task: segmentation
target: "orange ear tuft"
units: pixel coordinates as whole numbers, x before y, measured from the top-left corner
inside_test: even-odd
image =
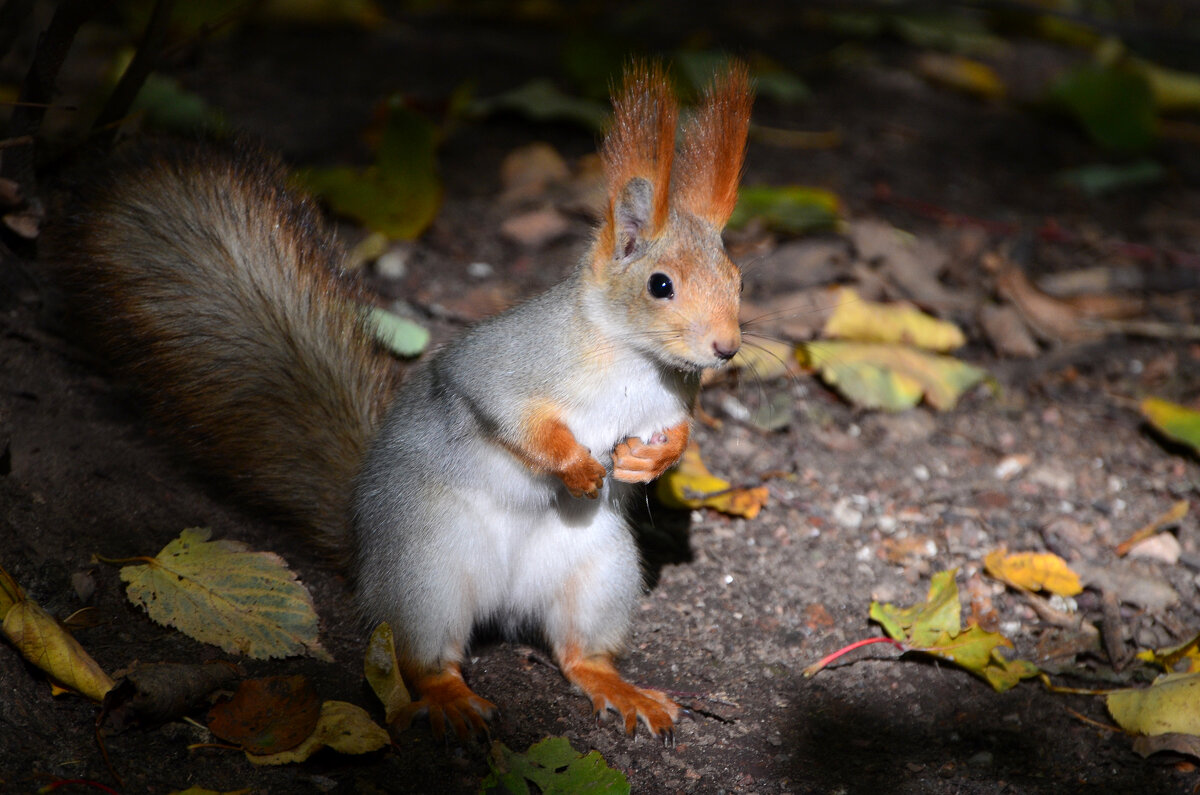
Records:
[[[718,228],[724,227],[734,209],[745,155],[745,148],[753,99],[753,93],[746,66],[739,61],[731,61],[726,73],[718,74],[705,92],[701,106],[685,126],[676,185],[676,199],[679,207],[711,223]]]
[[[625,70],[622,88],[613,98],[614,114],[601,150],[608,190],[607,222],[601,239],[613,234],[614,212],[620,197],[633,178],[642,178],[649,182],[652,191],[649,218],[640,235],[648,239],[655,238],[665,225],[669,209],[670,177],[675,146],[675,130],[678,107],[662,64],[633,61]]]

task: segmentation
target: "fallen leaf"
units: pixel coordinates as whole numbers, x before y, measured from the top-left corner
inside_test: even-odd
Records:
[[[501,112],[516,113],[534,121],[543,122],[572,122],[595,132],[603,131],[608,119],[608,110],[602,102],[565,94],[547,79],[535,79],[516,88],[491,98],[474,100],[468,107],[469,114],[480,116],[486,116]]]
[[[118,731],[132,725],[153,726],[179,719],[205,703],[214,691],[227,687],[240,675],[237,667],[227,662],[219,660],[200,664],[164,663],[140,664],[120,677],[104,698],[103,707],[104,722]]]
[[[1143,400],[1140,407],[1142,415],[1161,433],[1171,439],[1191,447],[1194,452],[1200,455],[1200,412],[1154,397],[1150,397]]]
[[[729,367],[734,369],[747,371],[755,380],[762,382],[788,375],[796,365],[794,344],[768,339],[746,340],[731,361]]]
[[[1160,666],[1167,673],[1200,673],[1200,633],[1190,640],[1180,645],[1158,650],[1145,650],[1137,653],[1137,658],[1147,663]],[[1187,661],[1187,666],[1185,670],[1177,670],[1177,666],[1182,661]]]
[[[1067,302],[1052,297],[1038,290],[1017,266],[1005,263],[1001,265],[995,277],[998,292],[1012,302],[1031,329],[1041,338],[1053,342],[1071,342],[1098,339],[1102,334],[1084,326],[1077,310]]]
[[[1161,182],[1167,175],[1166,169],[1156,161],[1144,158],[1132,162],[1118,165],[1106,163],[1093,164],[1063,171],[1056,174],[1054,180],[1059,185],[1076,188],[1091,197],[1099,197],[1126,189],[1146,186]]]
[[[415,357],[425,350],[430,340],[430,332],[423,327],[407,319],[381,308],[372,306],[368,308],[368,317],[372,331],[377,340],[389,350],[399,356],[406,358]]]
[[[737,204],[728,224],[732,229],[740,228],[753,218],[761,219],[769,228],[790,234],[799,235],[821,230],[835,229],[840,223],[843,211],[841,202],[837,194],[822,188],[792,185],[779,187],[759,186],[741,187]]]
[[[979,61],[961,55],[928,52],[918,55],[915,64],[918,74],[930,81],[983,99],[1000,99],[1006,94],[1005,85],[991,67]]]
[[[499,230],[502,237],[516,244],[532,249],[541,248],[554,240],[563,236],[570,230],[567,218],[557,210],[551,207],[521,213],[507,218],[502,222]]]
[[[1020,314],[1010,305],[985,304],[979,310],[979,320],[989,342],[998,355],[1017,358],[1032,358],[1038,355],[1039,349],[1036,341],[1023,321]]]
[[[208,712],[207,725],[210,731],[220,739],[237,745],[249,754],[270,755],[294,749],[314,733],[323,709],[313,685],[302,675],[243,680],[232,697],[213,706]]]
[[[1132,58],[1126,60],[1126,65],[1145,79],[1152,93],[1156,106],[1161,110],[1171,111],[1178,110],[1195,110],[1200,108],[1200,76],[1195,73],[1169,69],[1142,59]]]
[[[1165,578],[1148,570],[1145,565],[1118,558],[1105,566],[1095,566],[1082,561],[1075,561],[1074,568],[1085,586],[1103,592],[1111,592],[1117,595],[1121,602],[1142,607],[1152,614],[1164,611],[1179,604],[1180,596]]]
[[[817,370],[825,382],[836,389],[851,402],[861,407],[900,411],[915,406],[923,397],[936,410],[952,409],[963,392],[987,378],[986,371],[950,357],[929,353],[898,345],[824,341],[804,343],[797,347],[797,357],[803,365]]]
[[[404,683],[396,655],[391,627],[385,622],[377,626],[370,637],[364,658],[364,675],[373,691],[385,708],[385,722],[390,725],[394,723],[401,709],[411,702],[411,697]]]
[[[1185,734],[1178,734],[1171,733],[1153,736],[1140,736],[1135,739],[1132,747],[1134,751],[1144,758],[1160,751],[1169,751],[1181,754],[1185,754],[1200,759],[1200,736]]]
[[[629,795],[630,786],[624,773],[608,766],[602,756],[594,750],[585,755],[576,752],[565,737],[549,737],[533,745],[523,754],[515,752],[500,742],[493,743],[487,760],[492,772],[483,781],[480,788],[481,793],[506,792],[521,795],[536,791],[548,795],[568,795],[572,793],[610,793],[614,795]]]
[[[1158,123],[1154,97],[1149,81],[1144,76],[1118,66],[1084,64],[1071,70],[1061,77],[1051,89],[1051,97],[1073,115],[1096,142],[1113,151],[1128,152],[1145,149],[1157,136]]]
[[[903,304],[884,304],[865,300],[851,287],[839,287],[832,291],[831,302],[835,309],[824,325],[823,334],[827,337],[859,342],[900,343],[943,353],[962,347],[966,341],[965,334],[952,323],[935,318],[914,307]]]
[[[907,646],[909,651],[918,652],[951,662],[986,681],[999,693],[1009,689],[1022,680],[1040,674],[1036,665],[1024,660],[1003,657],[1000,650],[1013,648],[1012,642],[998,633],[986,631],[973,623],[964,628],[960,624],[961,608],[955,578],[956,570],[940,571],[932,577],[927,597],[924,603],[905,608],[873,601],[870,607],[870,617],[881,625],[889,636]]]
[[[209,529],[193,528],[185,530],[153,559],[143,558],[144,564],[125,566],[119,571],[130,601],[143,606],[154,621],[171,626],[198,641],[257,659],[306,654],[322,659],[331,659],[318,642],[318,622],[310,594],[280,557],[272,553],[251,551],[245,544],[228,540],[209,542]]]
[[[1191,735],[1200,735],[1200,711],[1196,708],[1200,701],[1200,674],[1187,673],[1160,675],[1148,688],[1119,690],[1108,695],[1106,701],[1110,713],[1123,730],[1131,734],[1154,735],[1177,733]]]
[[[386,121],[373,164],[365,169],[342,167],[304,170],[296,176],[311,191],[322,197],[334,211],[363,223],[369,229],[396,239],[414,239],[431,224],[441,204],[442,188],[437,172],[436,151],[437,130],[432,122],[405,105],[402,97],[394,96],[387,101]]]
[[[22,598],[11,604],[4,616],[0,629],[22,656],[47,674],[62,687],[78,693],[99,703],[113,686],[113,681],[75,639],[59,625],[57,621],[34,602]]]
[[[1042,590],[1062,596],[1073,596],[1082,592],[1082,586],[1078,577],[1061,557],[1052,553],[1035,553],[1031,552],[1008,554],[1001,548],[988,554],[984,562],[985,568],[990,575],[1013,586],[1032,591]]]
[[[342,701],[327,701],[322,704],[319,719],[311,735],[295,748],[275,754],[259,755],[246,752],[247,759],[256,765],[278,765],[304,761],[317,751],[326,747],[343,754],[363,754],[377,750],[389,744],[390,738],[386,730],[377,725],[361,707]]]
[[[764,486],[749,488],[733,487],[730,483],[711,474],[701,459],[699,448],[694,442],[689,444],[678,465],[657,480],[656,495],[661,502],[669,507],[681,509],[691,509],[707,507],[729,514],[754,519],[768,499],[768,489]]]
[[[501,165],[501,178],[504,200],[528,199],[542,196],[551,185],[564,182],[570,178],[570,171],[564,159],[549,143],[537,142],[516,149],[506,155]]]

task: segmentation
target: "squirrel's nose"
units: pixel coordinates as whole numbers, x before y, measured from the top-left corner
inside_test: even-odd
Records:
[[[728,361],[735,355],[740,347],[740,342],[737,340],[713,340],[712,347],[715,355],[723,361]]]

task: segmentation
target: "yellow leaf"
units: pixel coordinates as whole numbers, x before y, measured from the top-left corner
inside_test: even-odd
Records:
[[[916,62],[917,72],[932,82],[986,99],[1000,99],[1006,94],[1005,86],[993,69],[982,62],[959,55],[928,52],[918,56]]]
[[[70,634],[39,606],[28,600],[22,600],[12,605],[3,619],[2,631],[25,658],[52,677],[60,685],[99,702],[113,686],[113,681]]]
[[[986,570],[994,577],[1016,587],[1034,591],[1042,590],[1062,596],[1075,596],[1083,590],[1078,576],[1062,558],[1052,553],[1015,553],[1008,556],[1002,548],[987,555],[984,562]]]
[[[834,291],[832,304],[835,308],[823,328],[824,336],[858,342],[899,343],[943,353],[962,347],[967,340],[961,330],[952,323],[935,318],[910,305],[902,304],[885,304],[863,300],[852,287],[840,287]]]
[[[0,566],[0,621],[4,618],[8,611],[11,607],[25,598],[22,590],[12,577]]]
[[[733,487],[730,483],[711,474],[701,459],[699,448],[692,442],[685,451],[678,466],[666,473],[657,481],[656,492],[659,500],[669,507],[684,509],[707,507],[726,513],[753,519],[767,501],[768,493],[766,487],[744,488]]]
[[[1174,733],[1200,735],[1200,709],[1196,709],[1200,701],[1200,673],[1161,675],[1149,688],[1120,690],[1107,695],[1107,706],[1114,719],[1126,732],[1147,735]]]
[[[322,659],[331,659],[318,642],[318,622],[310,594],[277,554],[251,551],[246,545],[228,540],[208,542],[210,531],[202,528],[187,529],[146,564],[122,567],[120,577],[126,583],[129,600],[144,607],[154,621],[173,627],[196,640],[257,659],[306,654]]]
[[[1193,451],[1200,453],[1200,412],[1157,398],[1151,397],[1143,400],[1140,407],[1143,415],[1158,431],[1172,439],[1183,443],[1191,447]]]
[[[945,410],[952,408],[964,391],[987,377],[986,371],[950,357],[933,354],[900,345],[826,341],[805,343],[797,347],[797,356],[803,365],[816,369],[826,383],[835,388],[852,403],[861,407],[898,411],[913,407],[923,397],[934,409]]]
[[[277,765],[304,761],[317,751],[326,747],[343,754],[360,754],[372,752],[387,745],[390,741],[388,733],[374,722],[363,708],[346,702],[336,701],[326,701],[322,706],[320,718],[312,735],[298,746],[290,750],[274,754],[262,755],[246,753],[248,760],[258,765]]]
[[[1168,673],[1176,672],[1183,673],[1200,673],[1200,633],[1182,645],[1156,650],[1145,650],[1137,653],[1137,658],[1147,663],[1160,666]],[[1177,666],[1180,661],[1187,661],[1186,670],[1176,671]]]
[[[385,722],[390,725],[395,721],[401,709],[411,702],[411,697],[404,683],[394,648],[392,631],[388,623],[384,622],[375,628],[369,640],[364,659],[364,675],[372,689],[385,708]]]

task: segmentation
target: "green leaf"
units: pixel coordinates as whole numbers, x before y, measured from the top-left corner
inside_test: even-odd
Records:
[[[1089,64],[1075,68],[1059,79],[1051,91],[1051,96],[1074,116],[1097,143],[1111,150],[1123,152],[1137,151],[1145,148],[1154,141],[1157,134],[1157,120],[1154,97],[1149,83],[1145,77],[1128,70],[1113,66],[1104,67]]]
[[[491,98],[474,100],[469,106],[469,110],[473,115],[486,116],[502,111],[516,113],[537,122],[567,122],[577,124],[595,132],[601,132],[607,123],[608,111],[604,104],[594,100],[567,95],[547,79],[536,79],[512,90]]]
[[[370,307],[367,314],[375,336],[388,350],[402,357],[409,358],[419,355],[428,345],[430,338],[429,331],[417,324],[379,307]]]
[[[1196,453],[1200,454],[1200,412],[1157,398],[1151,397],[1143,400],[1140,408],[1143,415],[1159,432],[1173,440],[1180,442],[1192,448]]]
[[[388,117],[374,163],[364,170],[342,167],[306,170],[297,175],[306,187],[323,198],[335,212],[357,220],[370,229],[394,239],[413,239],[422,233],[434,219],[441,203],[442,189],[437,173],[436,156],[436,126],[423,116],[404,106],[399,97],[389,100]]]
[[[737,229],[753,218],[761,218],[771,229],[797,235],[817,231],[834,229],[841,222],[841,200],[832,192],[821,188],[792,185],[775,187],[765,186],[742,187],[738,202],[728,225]]]
[[[905,644],[911,650],[955,664],[987,682],[999,693],[1009,689],[1023,679],[1039,675],[1038,667],[1025,660],[1010,660],[1001,655],[1001,649],[1012,649],[1013,643],[999,633],[989,632],[974,624],[960,628],[961,609],[958,592],[954,579],[957,570],[946,570],[933,575],[925,603],[905,608],[873,601],[870,607],[870,617],[881,625],[889,636]]]
[[[926,352],[902,345],[829,341],[804,343],[797,347],[797,355],[802,364],[816,369],[826,383],[838,390],[846,399],[858,406],[894,411],[901,411],[915,406],[923,397],[936,410],[952,409],[963,392],[987,378],[987,371],[950,357]]]
[[[932,577],[925,603],[899,609],[893,605],[872,601],[869,612],[870,617],[881,625],[890,637],[914,646],[922,647],[931,645],[945,633],[958,631],[960,624],[960,607],[957,588],[955,581],[956,569],[939,572]]]
[[[610,768],[598,752],[594,751],[582,756],[575,751],[565,737],[550,737],[532,745],[525,754],[516,753],[500,742],[493,743],[488,759],[492,773],[482,782],[480,793],[506,792],[521,795],[537,792],[547,795],[572,795],[576,793],[602,795],[628,795],[630,788],[627,778],[621,771]],[[536,790],[530,788],[529,783],[536,785]]]
[[[1165,177],[1166,171],[1158,162],[1147,158],[1142,158],[1129,163],[1118,165],[1100,163],[1060,172],[1056,175],[1055,180],[1057,184],[1078,189],[1090,196],[1097,197],[1125,189],[1145,186],[1159,182]]]

